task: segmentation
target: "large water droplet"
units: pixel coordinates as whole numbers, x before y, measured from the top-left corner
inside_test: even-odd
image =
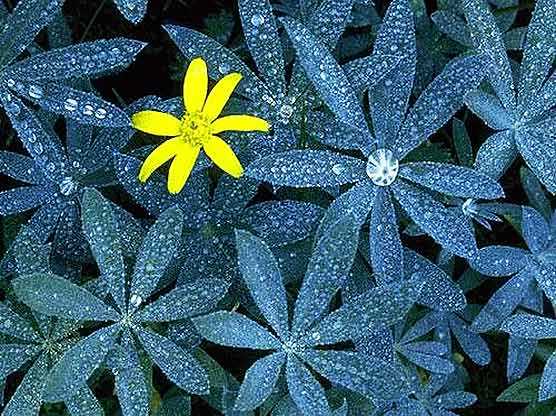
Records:
[[[373,183],[379,186],[387,186],[392,184],[396,178],[399,170],[399,163],[390,150],[382,148],[376,150],[369,156],[366,168],[366,172]]]

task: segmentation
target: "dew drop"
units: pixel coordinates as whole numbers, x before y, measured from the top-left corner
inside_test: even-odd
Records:
[[[62,181],[59,186],[60,187],[60,191],[64,196],[68,196],[74,193],[78,188],[77,182],[76,184],[71,177],[65,177]]]
[[[98,120],[99,119],[103,120],[102,119],[106,118],[107,112],[104,108],[100,108],[95,111],[95,116]]]
[[[251,17],[251,23],[255,26],[259,26],[263,24],[265,20],[263,16],[259,14],[256,14]]]
[[[218,69],[221,74],[226,74],[230,71],[230,67],[228,63],[224,62],[219,65]]]
[[[29,88],[29,89],[28,93],[31,98],[38,99],[42,98],[44,94],[42,87],[35,85],[31,85]]]
[[[90,105],[88,104],[84,106],[83,113],[84,115],[89,116],[93,115],[94,111],[94,108]]]
[[[78,103],[75,99],[69,98],[67,98],[64,103],[64,108],[68,111],[74,111],[77,109]]]

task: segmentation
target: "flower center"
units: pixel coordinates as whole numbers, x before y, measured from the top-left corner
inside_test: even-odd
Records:
[[[383,148],[375,150],[369,157],[366,168],[366,173],[375,185],[380,186],[388,186],[392,184],[396,178],[399,170],[399,163],[390,150]]]
[[[202,146],[211,136],[211,123],[200,113],[187,113],[182,117],[181,132],[182,138],[188,143],[194,146]]]

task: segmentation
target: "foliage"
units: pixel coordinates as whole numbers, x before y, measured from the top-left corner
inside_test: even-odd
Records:
[[[556,8],[553,0],[439,0],[432,5],[422,0],[242,0],[226,2],[119,0],[94,4],[89,21],[84,17],[90,4],[69,0],[0,1],[0,236],[0,408],[2,416],[200,415],[259,416],[438,416],[483,414],[550,415],[556,411],[556,213],[552,206],[556,183]]]

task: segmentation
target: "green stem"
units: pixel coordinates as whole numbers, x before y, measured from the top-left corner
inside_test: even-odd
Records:
[[[82,36],[81,37],[79,42],[83,42],[85,38],[90,30],[95,20],[96,20],[100,13],[106,2],[106,0],[103,0],[98,7],[93,15],[86,28]]]

